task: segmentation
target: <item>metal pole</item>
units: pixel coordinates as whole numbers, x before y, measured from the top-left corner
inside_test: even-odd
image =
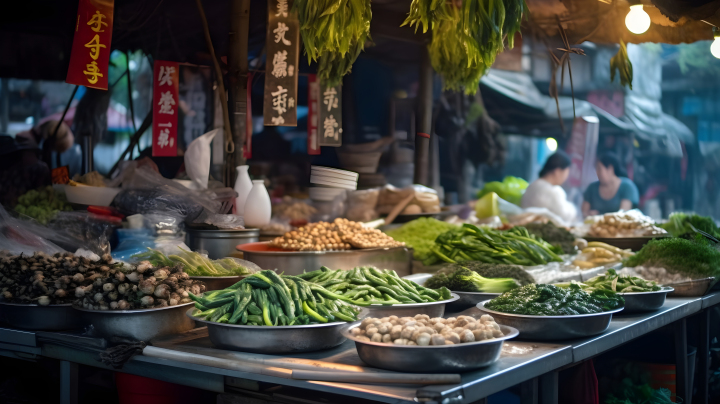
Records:
[[[229,39],[229,78],[231,90],[231,94],[233,118],[232,123],[235,146],[235,165],[241,165],[245,163],[243,152],[246,134],[246,122],[247,114],[252,112],[247,110],[248,47],[250,0],[232,0],[231,7],[231,27]],[[234,167],[231,172],[235,172]],[[234,183],[234,179],[230,183]]]
[[[0,79],[1,84],[0,93],[0,97],[2,97],[0,101],[1,108],[0,117],[0,133],[7,133],[8,129],[9,121],[9,79],[7,78]]]
[[[417,125],[417,133],[415,139],[415,152],[414,183],[425,185],[429,185],[429,158],[430,138],[432,134],[433,84],[433,72],[427,48],[423,47],[419,81],[419,88],[417,100],[417,108],[418,114],[416,119]]]

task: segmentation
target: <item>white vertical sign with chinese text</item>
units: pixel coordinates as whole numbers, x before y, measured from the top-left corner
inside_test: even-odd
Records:
[[[152,156],[177,156],[177,145],[179,94],[179,64],[175,62],[163,61],[154,61],[153,93],[153,117]]]
[[[296,13],[291,11],[292,5],[290,0],[268,0],[268,23],[266,44],[267,54],[264,97],[264,124],[270,126],[297,126],[297,121],[297,86],[299,47],[299,23]]]
[[[342,145],[342,118],[341,85],[330,87],[326,86],[321,83],[319,96],[318,127],[319,134],[318,143],[321,146],[327,146],[338,147]]]

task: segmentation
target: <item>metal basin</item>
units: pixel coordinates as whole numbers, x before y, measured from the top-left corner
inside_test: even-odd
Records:
[[[670,287],[664,287],[662,290],[649,292],[627,293],[619,293],[625,300],[625,304],[623,314],[628,313],[643,312],[656,310],[663,306],[666,299],[667,294],[672,292],[674,289]]]
[[[193,317],[192,314],[195,309],[186,310],[187,317],[208,327],[208,333],[212,344],[219,348],[265,354],[279,354],[307,352],[333,348],[343,343],[346,339],[341,330],[348,327],[348,323],[338,322],[320,324],[285,326],[258,326],[217,323]]]
[[[41,306],[34,304],[26,304],[0,303],[0,322],[14,328],[36,331],[56,331],[78,329],[83,328],[87,323],[83,321],[80,313],[73,309],[71,304]]]
[[[489,300],[477,304],[478,309],[491,315],[498,324],[507,325],[518,330],[522,339],[543,340],[557,340],[586,337],[603,333],[609,326],[613,313],[621,312],[623,308],[600,313],[579,315],[561,316],[540,316],[512,314],[499,312],[483,307]]]
[[[473,370],[491,365],[499,359],[504,341],[518,336],[518,330],[508,326],[500,325],[503,337],[483,341],[444,346],[407,346],[372,342],[358,341],[350,334],[350,330],[360,325],[358,322],[354,324],[343,332],[345,337],[354,341],[360,358],[369,365],[378,368],[403,372],[437,373],[442,372],[463,372]]]
[[[86,322],[92,324],[96,336],[106,338],[119,337],[145,341],[162,336],[184,332],[195,328],[195,322],[185,315],[185,311],[195,303],[190,303],[153,309],[129,310],[91,310],[74,307],[75,310],[79,311]]]
[[[412,264],[412,252],[406,247],[360,249],[353,250],[335,251],[289,251],[271,247],[268,242],[238,245],[237,249],[243,252],[243,258],[256,264],[264,269],[278,269],[288,275],[298,275],[306,271],[318,270],[321,266],[326,266],[332,269],[339,269],[350,270],[359,266],[375,266],[383,269],[394,270],[401,276],[410,275]]]
[[[218,259],[231,256],[237,251],[236,246],[240,244],[253,243],[259,241],[259,229],[249,229],[229,230],[189,228],[187,231],[187,245],[194,251],[207,251],[209,259]]]
[[[459,300],[447,304],[447,310],[453,312],[458,312],[476,306],[479,302],[495,298],[501,295],[501,293],[470,292],[453,291],[452,293],[459,295]]]
[[[410,316],[414,316],[418,314],[425,314],[432,318],[435,317],[442,317],[445,312],[446,305],[457,301],[460,297],[453,292],[451,299],[436,302],[388,305],[374,305],[362,307],[358,318],[374,317],[379,318],[395,315],[399,317]]]

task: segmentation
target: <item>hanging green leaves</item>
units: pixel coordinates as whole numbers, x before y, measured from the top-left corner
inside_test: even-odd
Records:
[[[620,48],[615,56],[612,57],[610,61],[611,78],[611,82],[613,82],[616,74],[616,71],[619,72],[620,82],[622,86],[626,86],[632,90],[633,71],[633,67],[628,55],[626,45],[622,40],[620,43]]]
[[[498,53],[503,52],[505,39],[509,48],[514,47],[514,35],[519,32],[523,13],[528,10],[524,0],[463,0],[461,5],[457,2],[434,0],[412,0],[409,16],[403,24],[418,27],[422,26],[424,33],[430,27],[434,33],[429,49],[432,66],[443,78],[445,89],[458,90],[464,87],[466,94],[474,94],[477,90],[480,79],[493,64]]]
[[[317,73],[320,81],[329,86],[335,86],[341,83],[342,77],[350,72],[352,65],[364,48],[365,43],[369,38],[370,23],[372,16],[370,4],[370,0],[295,0],[293,7],[297,10],[300,23],[300,31],[306,53],[308,57],[308,62],[314,61],[319,63]]]

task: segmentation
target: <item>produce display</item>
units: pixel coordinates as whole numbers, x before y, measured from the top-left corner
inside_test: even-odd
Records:
[[[31,190],[18,198],[17,204],[14,209],[18,213],[26,215],[35,219],[42,224],[46,224],[51,219],[60,211],[72,211],[72,208],[65,198],[63,194],[56,193],[50,185],[48,187]]]
[[[720,278],[720,251],[700,236],[694,240],[689,240],[682,238],[663,238],[652,240],[633,256],[625,260],[623,264],[628,267],[663,268],[666,273],[677,274],[679,278],[699,279],[710,277]],[[661,284],[671,283],[665,280],[643,273],[643,277],[654,280]]]
[[[501,231],[465,224],[461,227],[439,235],[432,250],[435,259],[431,263],[444,261],[451,263],[470,261],[530,266],[535,265],[543,265],[553,261],[561,262],[562,260],[553,250],[552,246],[546,242],[531,235],[524,227],[515,227],[506,231]]]
[[[544,223],[528,223],[522,226],[527,229],[529,233],[547,242],[552,245],[561,249],[564,254],[574,254],[577,250],[575,237],[571,232],[564,228],[556,226],[552,222],[548,221]]]
[[[361,341],[400,345],[435,346],[459,344],[487,340],[504,336],[499,326],[490,315],[483,315],[479,320],[469,316],[450,317],[446,319],[441,317],[431,318],[427,315],[419,314],[414,317],[402,317],[392,316],[380,318],[365,318],[358,327],[352,329],[351,333],[356,340]]]
[[[148,252],[135,255],[131,258],[139,260],[145,260],[156,266],[170,266],[181,265],[184,272],[191,276],[231,276],[244,275],[255,272],[240,263],[243,261],[230,257],[214,260],[209,259],[205,256],[193,251],[188,251],[178,247],[178,253],[168,256],[157,250],[148,248]]]
[[[613,269],[609,269],[605,274],[594,277],[582,283],[577,283],[581,288],[587,292],[591,292],[595,290],[603,290],[621,293],[633,293],[659,291],[663,288],[657,284],[657,282],[643,279],[635,276],[619,274]],[[574,283],[555,284],[555,286],[562,287],[568,287]]]
[[[95,281],[109,275],[112,267],[112,259],[109,254],[104,255],[100,261],[92,261],[83,257],[76,256],[70,253],[57,253],[51,256],[41,252],[36,252],[33,256],[19,255],[12,255],[6,251],[0,251],[0,276],[2,280],[2,294],[0,294],[0,301],[11,303],[48,305],[67,304],[72,303],[76,298],[74,291],[78,288],[92,288]]]
[[[631,211],[610,213],[590,219],[592,224],[588,232],[588,236],[601,238],[620,237],[635,237],[660,235],[668,233],[663,229],[655,226],[653,220],[636,210]]]
[[[487,302],[485,308],[500,312],[524,315],[551,316],[575,315],[599,313],[624,307],[624,298],[612,291],[597,289],[589,293],[585,291],[577,284],[570,284],[566,289],[552,285],[541,284],[537,285],[531,284],[505,293],[498,297]]]
[[[660,225],[661,229],[662,228],[675,237],[688,236],[693,239],[695,234],[694,228],[699,231],[702,231],[717,238],[720,238],[720,230],[717,226],[712,218],[708,217],[700,216],[696,214],[673,213],[668,217],[668,222]]]
[[[189,279],[189,275],[183,271],[181,265],[156,267],[147,261],[143,261],[127,269],[119,265],[112,267],[107,271],[98,275],[90,285],[84,287],[80,286],[75,289],[75,295],[77,299],[74,303],[75,306],[91,310],[126,310],[160,308],[190,303],[190,293],[199,294],[205,291],[205,285],[201,282]]]
[[[623,250],[607,244],[599,242],[589,242],[588,247],[584,248],[578,256],[573,260],[573,264],[583,269],[590,269],[621,262],[622,260],[630,257],[635,254],[628,250]]]
[[[309,220],[311,216],[317,213],[317,209],[301,201],[295,201],[291,200],[285,200],[281,203],[272,206],[272,212],[273,216],[287,219],[294,221]]]
[[[452,291],[475,292],[498,293],[503,293],[508,290],[497,292],[491,292],[488,290],[479,290],[465,282],[461,284],[455,282],[455,274],[459,272],[463,274],[465,270],[469,270],[473,271],[483,278],[487,278],[493,285],[506,284],[510,284],[505,279],[510,279],[514,280],[512,288],[535,283],[534,278],[526,271],[519,266],[500,264],[490,264],[474,261],[470,261],[459,264],[452,264],[440,270],[425,282],[424,286],[434,289],[445,287]],[[465,286],[470,286],[471,290],[466,290],[460,289]],[[497,280],[503,280],[497,284],[493,283]]]
[[[434,257],[431,251],[437,237],[441,234],[458,227],[459,226],[451,224],[432,218],[421,218],[411,221],[396,229],[386,231],[385,233],[397,241],[402,242],[414,249],[413,259],[421,261],[425,264],[434,261]]]
[[[193,315],[213,322],[244,325],[267,326],[285,326],[314,324],[341,321],[356,321],[358,312],[356,308],[347,303],[350,299],[338,295],[329,291],[323,287],[294,276],[279,275],[270,270],[264,270],[245,278],[229,288],[210,292],[201,296],[191,293],[190,297],[195,301],[195,311]]]
[[[447,288],[442,287],[437,290],[429,289],[409,280],[400,278],[394,271],[377,269],[373,267],[357,267],[350,271],[340,270],[330,270],[326,266],[318,270],[301,274],[298,277],[325,288],[334,294],[340,299],[356,305],[363,306],[374,304],[384,305],[433,302],[451,299],[451,294]]]
[[[350,221],[346,219],[338,218],[333,223],[323,222],[316,222],[286,233],[281,237],[276,238],[271,242],[273,246],[289,250],[308,251],[346,250],[353,248],[398,247],[406,245],[396,241],[379,230],[364,227],[362,223]]]

